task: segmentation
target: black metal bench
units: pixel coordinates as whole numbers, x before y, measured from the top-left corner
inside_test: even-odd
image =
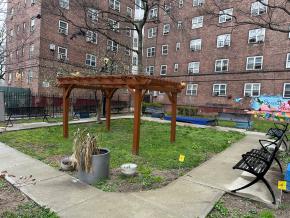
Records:
[[[13,124],[12,119],[28,117],[29,119],[33,117],[41,117],[43,118],[43,122],[46,121],[48,122],[49,113],[48,115],[44,107],[16,107],[14,108],[7,108],[6,111],[8,118],[6,122],[6,126],[13,126]]]
[[[259,140],[259,142],[262,147],[261,149],[253,149],[245,154],[242,155],[242,159],[233,167],[233,169],[237,169],[245,171],[252,174],[257,177],[254,180],[247,184],[237,189],[231,191],[235,192],[246,188],[251,186],[261,180],[262,180],[267,187],[271,194],[273,199],[273,204],[276,204],[276,199],[273,191],[267,180],[264,177],[270,168],[274,160],[277,162],[280,168],[281,172],[283,172],[282,167],[279,161],[276,156],[282,143],[285,143],[284,139],[286,132],[286,128],[280,138],[276,139],[277,140],[273,142],[268,140]],[[271,150],[267,148],[274,144],[274,150]],[[266,145],[264,144],[266,141]]]
[[[218,126],[218,121],[221,120],[228,121],[232,121],[236,123],[236,127],[238,128],[242,128],[249,129],[252,127],[252,115],[250,114],[241,113],[227,112],[218,112],[218,114],[216,117],[216,122]]]
[[[290,124],[286,123],[288,124],[278,123],[274,123],[274,126],[276,127],[270,128],[266,134],[266,135],[271,137],[274,138],[280,138],[283,134],[286,130],[287,132],[288,126]],[[288,138],[286,134],[285,137],[288,142]],[[287,148],[287,145],[286,146]]]

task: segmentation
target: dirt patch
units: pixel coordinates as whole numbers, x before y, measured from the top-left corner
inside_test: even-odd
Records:
[[[282,198],[282,203],[278,209],[270,209],[264,204],[244,198],[243,198],[229,194],[225,194],[216,205],[212,212],[207,217],[267,217],[272,218],[270,217],[289,218],[290,216],[290,193],[283,193]]]
[[[0,178],[0,216],[3,212],[7,211],[11,211],[16,210],[19,205],[23,205],[25,203],[29,202],[29,199],[23,194],[18,190],[11,185],[2,178]]]

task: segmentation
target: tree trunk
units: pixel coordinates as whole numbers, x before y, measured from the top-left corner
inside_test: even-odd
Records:
[[[142,28],[138,35],[138,73],[139,75],[143,75],[144,74],[143,61],[143,41]]]

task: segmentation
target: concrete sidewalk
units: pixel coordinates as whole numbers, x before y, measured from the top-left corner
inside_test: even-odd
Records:
[[[40,205],[49,207],[56,212],[62,217],[78,218],[95,217],[127,217],[134,217],[138,218],[149,217],[205,217],[211,210],[220,197],[228,190],[228,186],[235,182],[240,176],[240,172],[236,170],[232,170],[232,166],[240,159],[240,155],[251,148],[257,141],[261,137],[258,135],[247,135],[244,139],[234,144],[229,148],[191,171],[187,174],[167,186],[157,190],[133,193],[106,193],[90,186],[82,183],[74,178],[24,154],[1,143],[0,144],[0,171],[5,170],[17,177],[9,177],[8,179],[11,183],[15,183],[20,176],[32,175],[37,181],[36,185],[26,184],[21,185],[20,190]],[[256,192],[244,195],[257,200],[269,201],[269,197],[266,188],[258,184],[258,191],[262,193],[260,197]]]

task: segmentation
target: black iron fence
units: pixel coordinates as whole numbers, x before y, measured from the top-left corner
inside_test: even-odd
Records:
[[[53,117],[61,115],[63,111],[62,96],[45,94],[18,93],[14,92],[5,92],[4,95],[5,111],[6,115],[10,115],[8,111],[21,111],[21,115],[25,115],[27,112],[27,116],[37,109],[44,110],[46,114],[48,114]],[[75,112],[82,112],[97,113],[98,109],[98,105],[102,105],[101,111],[104,115],[105,100],[102,96],[92,95],[76,96],[70,96],[70,107],[71,115],[74,115]],[[111,101],[111,105],[112,113],[126,113],[130,112],[131,102],[131,95],[123,96],[125,95],[120,96],[116,94]],[[101,101],[101,104],[98,102]]]

